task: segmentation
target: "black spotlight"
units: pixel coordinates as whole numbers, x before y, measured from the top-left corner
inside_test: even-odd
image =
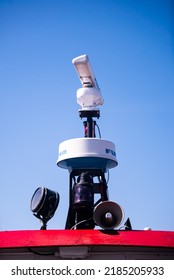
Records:
[[[53,217],[56,210],[58,206],[59,200],[59,194],[56,192],[51,190],[44,187],[41,187],[37,188],[32,197],[30,205],[30,208],[34,215],[36,217],[42,222],[42,226],[41,229],[44,230],[45,230],[47,226],[46,223]]]
[[[93,219],[93,208],[94,202],[93,183],[93,179],[91,175],[87,172],[82,172],[73,188],[73,201],[74,207],[76,214],[76,228],[79,229],[93,229],[95,225]]]

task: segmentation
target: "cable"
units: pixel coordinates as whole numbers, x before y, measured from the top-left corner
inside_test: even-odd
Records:
[[[101,138],[101,132],[99,127],[95,121],[95,126],[97,126],[98,132],[99,134],[99,138]]]
[[[108,175],[106,183],[107,185],[109,183],[110,173],[109,172],[109,168],[107,173]]]
[[[34,254],[42,256],[42,255],[45,256],[54,255],[54,252],[46,253],[40,253],[35,251],[30,248],[28,248],[29,252],[33,253]]]
[[[108,169],[107,173],[109,175],[107,177],[106,184],[108,184],[109,180],[110,175],[109,177],[110,174]],[[98,179],[100,183],[103,183],[101,176],[98,176]]]
[[[72,230],[77,226],[82,223],[86,222],[94,218],[92,217],[86,220],[83,220],[75,224],[70,230]]]

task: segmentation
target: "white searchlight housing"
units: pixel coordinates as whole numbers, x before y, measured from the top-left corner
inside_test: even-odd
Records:
[[[75,67],[80,80],[82,84],[82,88],[78,89],[77,92],[77,102],[82,108],[82,110],[94,110],[96,106],[101,105],[102,105],[104,101],[103,100],[100,89],[89,62],[89,58],[86,54],[77,57],[72,60],[72,64],[73,63]]]
[[[100,169],[105,172],[109,169],[116,167],[118,164],[116,157],[115,146],[112,142],[105,140],[97,138],[77,138],[71,139],[60,143],[59,148],[57,165],[62,168],[67,169],[71,172],[72,170],[77,169]]]

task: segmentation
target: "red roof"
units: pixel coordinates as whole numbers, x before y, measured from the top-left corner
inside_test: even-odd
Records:
[[[63,246],[79,246],[86,245],[90,246],[95,245],[105,245],[128,246],[137,246],[160,247],[167,247],[174,248],[174,231],[139,231],[134,230],[130,231],[122,230],[117,231],[115,230],[110,231],[102,230],[21,230],[19,231],[4,231],[0,232],[0,248],[20,248],[24,247]]]

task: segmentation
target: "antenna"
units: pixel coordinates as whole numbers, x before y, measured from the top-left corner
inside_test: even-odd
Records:
[[[91,67],[90,64],[88,56],[86,54],[77,57],[72,60],[72,62],[74,65],[80,80],[82,84],[82,88],[78,89],[77,92],[77,102],[82,108],[82,110],[94,110],[98,105],[102,105],[104,101],[103,100],[98,84]]]
[[[115,145],[110,141],[99,138],[96,138],[96,131],[95,133],[96,122],[95,118],[99,119],[100,115],[100,110],[96,107],[103,104],[103,98],[95,76],[90,65],[88,56],[86,54],[77,57],[72,60],[82,85],[82,87],[77,90],[77,103],[82,107],[79,110],[79,115],[81,119],[86,119],[83,121],[84,133],[84,137],[67,140],[61,143],[60,142],[57,164],[60,167],[69,170],[69,208],[65,228],[68,229],[94,229],[96,225],[97,225],[105,229],[112,229],[118,226],[122,222],[124,215],[122,208],[116,203],[109,201],[108,196],[108,189],[107,182],[105,178],[105,174],[108,170],[117,166],[118,164],[116,157]],[[101,195],[99,199],[95,202],[95,194]]]
[[[73,63],[75,67],[81,82],[83,87],[90,87],[99,88],[98,84],[91,67],[88,56],[85,54],[80,56],[79,56],[73,59],[72,62]]]
[[[95,76],[90,65],[88,56],[86,54],[77,57],[72,60],[82,85],[77,91],[77,103],[82,107],[79,110],[79,115],[81,119],[85,119],[83,122],[84,138],[77,138],[64,141],[59,145],[57,165],[61,168],[67,169],[69,173],[69,207],[65,227],[65,229],[94,229],[97,224],[104,229],[113,229],[119,226],[122,222],[124,217],[124,213],[121,206],[113,201],[109,201],[108,194],[108,183],[105,177],[105,173],[118,165],[116,154],[115,145],[110,141],[101,139],[100,131],[95,119],[99,119],[100,115],[100,110],[96,107],[103,104],[103,98]],[[42,224],[42,230],[47,228],[47,222],[53,217],[59,202],[59,195],[58,193],[44,187],[39,187],[35,192],[31,200],[30,208],[36,218],[40,220]],[[100,138],[96,137],[95,127],[97,126]],[[96,201],[96,195],[101,197]]]

